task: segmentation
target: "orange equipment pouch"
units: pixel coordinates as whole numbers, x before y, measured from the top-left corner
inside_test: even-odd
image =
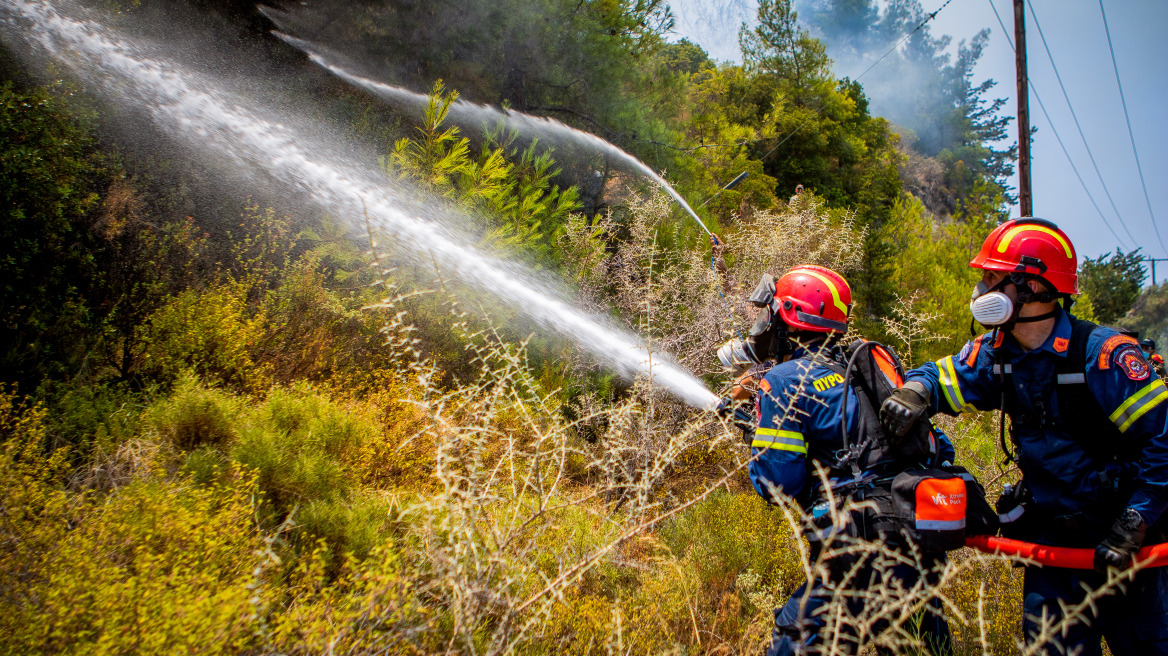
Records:
[[[968,503],[966,483],[960,476],[938,469],[924,469],[904,472],[897,475],[892,481],[892,504],[903,534],[925,552],[944,552],[964,547],[966,531],[966,514]]]

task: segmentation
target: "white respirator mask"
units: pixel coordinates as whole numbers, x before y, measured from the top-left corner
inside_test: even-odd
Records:
[[[1028,286],[1025,278],[1019,274],[1011,274],[991,288],[983,281],[978,283],[971,296],[970,309],[973,318],[987,328],[1042,321],[1058,316],[1058,310],[1054,309],[1044,314],[1025,317],[1018,316],[1023,304],[1039,302],[1043,303],[1056,301],[1060,296],[1055,292],[1032,292]],[[1011,298],[1003,291],[1007,285],[1014,285],[1016,300]]]
[[[1014,316],[1015,310],[1014,302],[1004,293],[996,289],[992,291],[984,282],[979,282],[971,295],[970,310],[975,321],[987,327],[996,327],[1007,323]]]

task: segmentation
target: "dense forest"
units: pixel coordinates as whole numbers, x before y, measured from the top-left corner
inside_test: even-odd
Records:
[[[988,36],[957,46],[931,34],[919,3],[760,1],[757,26],[741,31],[742,63],[719,62],[671,31],[673,16],[664,0],[317,0],[265,7],[234,0],[97,0],[80,4],[15,0],[0,8],[0,530],[0,649],[5,653],[593,653],[598,652],[757,653],[769,638],[772,609],[802,581],[807,563],[796,508],[770,508],[751,490],[737,431],[712,414],[613,364],[605,352],[457,267],[481,252],[621,335],[635,335],[718,395],[728,386],[713,351],[751,322],[743,297],[761,275],[812,262],[843,272],[854,290],[853,333],[892,345],[912,365],[956,352],[969,337],[968,295],[978,278],[967,262],[1014,202],[1008,110],[972,72]],[[956,553],[941,585],[912,593],[884,610],[905,618],[930,599],[944,599],[960,654],[1011,649],[1020,635],[1020,577],[1005,559]],[[1138,251],[1083,260],[1076,314],[1168,341],[1168,283],[1148,287]],[[411,217],[440,217],[421,237],[384,219],[372,195],[329,205],[319,190],[277,168],[310,148],[309,139],[350,160]],[[995,416],[947,423],[960,460],[995,491],[1016,474],[1001,468]],[[864,80],[836,79],[828,54],[888,45],[914,35]],[[662,174],[724,245],[716,254],[701,226],[620,151]],[[894,108],[865,88],[911,78],[913,103]],[[266,130],[275,151],[273,168],[240,137]],[[911,650],[911,630],[869,635],[872,644]],[[464,256],[435,254],[450,232],[463,240]],[[222,125],[202,121],[215,102],[232,112]],[[45,44],[81,24],[66,48]]]

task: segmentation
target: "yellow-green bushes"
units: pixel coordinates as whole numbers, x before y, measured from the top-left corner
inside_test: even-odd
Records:
[[[676,557],[689,559],[709,591],[732,588],[738,575],[751,570],[757,572],[768,585],[785,592],[793,591],[801,579],[799,558],[794,536],[782,512],[766,503],[754,492],[733,494],[716,491],[700,503],[663,525],[659,531],[660,539]]]
[[[368,403],[332,400],[327,393],[302,384],[292,389],[273,388],[262,402],[249,404],[246,399],[209,388],[188,377],[181,380],[170,397],[159,401],[144,412],[144,423],[179,452],[183,471],[199,483],[222,481],[236,465],[254,474],[257,492],[266,502],[261,513],[273,526],[292,516],[296,543],[313,545],[319,537],[338,565],[346,553],[367,554],[383,535],[388,503],[379,492],[361,490],[361,482],[393,465],[395,444],[389,442],[377,406]]]
[[[1023,569],[1001,560],[989,561],[983,560],[972,564],[967,570],[963,571],[946,591],[965,617],[965,622],[950,620],[956,652],[960,654],[983,654],[983,645],[992,654],[1014,653],[1022,637],[1021,626]],[[967,550],[950,555],[957,561],[969,558],[973,555]]]
[[[190,289],[181,293],[151,316],[144,332],[144,351],[142,368],[150,375],[164,381],[176,381],[186,370],[192,370],[203,379],[220,383],[240,391],[256,391],[264,389],[271,382],[268,367],[254,358],[254,351],[265,333],[265,317],[247,304],[247,287],[238,283],[223,283],[202,291]]]
[[[252,518],[255,512],[251,480],[237,471],[231,485],[199,488],[177,480],[133,480],[109,496],[64,487],[64,449],[45,454],[42,412],[35,408],[22,411],[5,395],[2,408],[4,441],[0,461],[0,527],[4,547],[0,552],[0,629],[6,654],[64,652],[86,654],[161,653],[189,651],[238,653],[252,639],[250,590],[255,577],[263,575],[256,557],[262,541]]]
[[[477,377],[448,389],[435,385],[431,370],[411,380],[411,371],[380,369],[341,390],[305,383],[244,395],[181,372],[172,388],[119,430],[129,435],[78,469],[48,446],[43,411],[5,397],[2,487],[7,544],[24,545],[1,557],[0,629],[12,632],[14,653],[112,653],[165,651],[316,653],[332,649],[429,653],[445,650],[588,654],[607,649],[640,652],[753,652],[768,639],[772,610],[803,580],[797,541],[783,514],[749,492],[742,471],[717,485],[714,479],[742,464],[735,436],[703,432],[702,419],[635,397],[599,408],[608,422],[595,443],[585,443],[564,421],[554,395],[543,394],[520,349],[486,339],[470,350]],[[1017,633],[1016,577],[1003,565],[978,563],[944,590],[965,618],[953,626],[963,650],[981,643],[978,603],[993,645],[1008,645]],[[993,468],[993,432],[976,420],[946,424],[966,462],[984,476]],[[646,521],[711,488],[718,488],[661,523]],[[687,433],[681,441],[657,439],[673,420]],[[660,472],[623,478],[615,474],[631,465]],[[620,449],[634,449],[634,458],[611,457]]]
[[[56,550],[69,529],[71,520],[71,497],[62,487],[67,469],[66,450],[60,449],[50,455],[45,452],[44,408],[29,407],[8,391],[0,388],[0,481],[0,635],[17,635],[16,631],[26,628],[13,621],[15,611],[36,603]]]
[[[175,482],[134,482],[101,504],[87,504],[72,522],[74,526],[54,547],[36,589],[35,601],[10,609],[8,632],[25,651],[107,654],[197,651],[208,653],[239,653],[253,638],[251,592],[257,574],[257,552],[262,543],[253,522],[252,498],[246,485],[193,488]]]

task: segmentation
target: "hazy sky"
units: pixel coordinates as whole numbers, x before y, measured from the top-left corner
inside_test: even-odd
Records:
[[[1030,77],[1085,184],[1119,238],[1107,229],[1073,172],[1035,98],[1031,92],[1031,124],[1038,127],[1032,147],[1032,183],[1035,215],[1055,221],[1069,233],[1081,256],[1094,257],[1121,247],[1127,252],[1141,245],[1146,255],[1168,258],[1168,253],[1157,238],[1138,175],[1097,0],[1030,0],[1096,162],[1127,229],[1121,224],[1088,157],[1030,13],[1026,13]],[[1104,0],[1116,57],[1149,196],[1163,242],[1168,245],[1168,0]],[[990,6],[993,1],[1013,39],[1013,0],[953,0],[930,24],[932,35],[949,34],[955,42],[973,37],[981,28],[991,28],[991,40],[976,71],[975,82],[991,77],[999,82],[991,97],[1009,97],[1007,112],[1016,113],[1014,55]],[[945,0],[921,0],[926,12],[940,7]],[[1157,264],[1158,280],[1168,279],[1168,261]],[[836,71],[840,75],[854,76],[860,71]],[[693,1],[677,2],[676,11]],[[723,4],[727,0],[699,0]]]

